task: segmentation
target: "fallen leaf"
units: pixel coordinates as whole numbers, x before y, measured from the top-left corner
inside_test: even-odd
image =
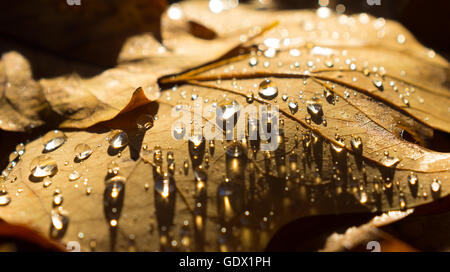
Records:
[[[10,52],[2,56],[0,63],[0,129],[11,131],[21,131],[30,130],[35,127],[39,126],[43,124],[41,118],[49,108],[42,89],[40,85],[32,79],[30,67],[26,59],[16,52]]]
[[[152,79],[127,78],[130,85],[140,83],[144,90],[154,86],[163,88],[160,99],[118,115],[130,101],[129,95],[123,99],[113,96],[116,92],[94,91],[116,78],[126,77],[125,68],[132,69],[131,64],[126,63],[91,80],[69,80],[72,90],[57,80],[42,81],[47,96],[67,93],[70,98],[81,88],[80,100],[93,94],[114,107],[114,113],[105,117],[89,119],[93,112],[77,110],[66,112],[63,99],[48,101],[55,111],[67,118],[63,126],[81,128],[114,118],[84,131],[66,131],[61,146],[43,155],[44,137],[30,142],[11,168],[7,170],[5,199],[11,198],[0,210],[0,217],[10,223],[24,223],[62,242],[79,241],[83,250],[162,251],[246,251],[263,250],[278,229],[295,219],[314,215],[403,210],[430,202],[448,194],[449,154],[430,150],[401,138],[405,130],[418,142],[425,143],[430,140],[434,128],[448,133],[448,111],[436,108],[448,103],[448,90],[444,83],[449,64],[437,55],[431,56],[404,28],[389,21],[357,16],[319,18],[311,11],[255,11],[245,5],[218,16],[216,21],[206,15],[207,5],[195,3],[181,3],[184,14],[193,9],[202,14],[196,21],[218,34],[217,38],[202,41],[210,42],[239,33],[239,40],[215,56],[219,60],[207,63],[179,74],[165,75],[171,71],[178,73],[189,64],[182,51],[198,43],[198,35],[181,47],[165,45],[179,51],[166,58],[173,62],[179,54],[182,65],[158,72],[153,65],[139,66],[139,75],[146,75]],[[253,141],[209,141],[195,136],[188,141],[175,139],[176,134],[188,134],[190,130],[175,126],[181,119],[172,112],[188,113],[190,119],[196,105],[221,107],[227,105],[279,106],[282,122],[276,150],[266,152],[256,149]],[[49,177],[37,178],[30,174],[33,162],[38,157],[48,164]],[[245,15],[251,29],[248,42],[242,37],[241,24],[227,18]],[[92,152],[81,160],[77,159],[80,144],[86,144]],[[204,116],[196,120],[216,127],[216,116]],[[339,34],[336,38],[321,34],[324,27]],[[408,48],[397,42],[399,33],[405,36]],[[394,85],[408,102],[398,101]],[[266,21],[269,17],[280,22],[277,26]],[[56,86],[65,90],[49,92]],[[97,103],[84,108],[96,109]],[[420,103],[419,96],[426,102]]]

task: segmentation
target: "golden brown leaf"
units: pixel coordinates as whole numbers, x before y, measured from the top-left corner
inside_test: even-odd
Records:
[[[43,152],[43,138],[27,143],[26,151],[7,172],[7,191],[11,201],[0,209],[0,217],[13,224],[26,222],[34,228],[64,242],[79,241],[83,250],[165,250],[230,251],[263,250],[274,233],[289,221],[310,215],[392,211],[412,208],[447,195],[449,191],[449,154],[430,150],[401,138],[405,130],[423,144],[432,137],[433,128],[449,132],[448,88],[444,85],[449,63],[424,48],[402,27],[392,22],[362,16],[319,18],[310,11],[255,11],[246,5],[214,17],[207,13],[205,3],[181,4],[185,18],[174,24],[166,36],[163,28],[164,45],[171,50],[161,54],[161,64],[144,50],[128,59],[124,56],[122,65],[92,79],[41,80],[51,107],[67,119],[62,126],[82,128],[117,117],[85,131],[66,131],[67,140],[61,147],[46,153],[59,167],[49,178],[37,179],[30,175],[30,163]],[[196,104],[231,103],[279,106],[282,120],[277,150],[268,152],[254,151],[250,141],[206,141],[194,137],[190,142],[173,138],[173,126],[180,118],[171,114],[176,105],[189,105],[181,111],[191,113]],[[157,79],[164,91],[158,100],[138,108],[124,113],[131,96],[123,96],[124,86],[141,86],[148,95],[148,88],[158,88]],[[217,33],[216,39],[203,39],[187,31],[191,14],[201,15],[194,20]],[[114,147],[108,141],[111,127],[125,130],[129,145]],[[276,98],[264,99],[264,95],[256,96],[267,78],[279,90]],[[85,160],[74,159],[78,144],[87,144],[94,151]],[[242,30],[242,22],[230,20],[228,16],[245,18],[251,32]],[[320,115],[306,108],[312,103],[321,104]],[[57,232],[50,220],[52,215],[63,222]],[[265,28],[269,17],[280,22],[271,30]],[[203,124],[216,124],[215,116],[203,116]],[[406,49],[398,40],[400,33],[409,45]],[[147,37],[141,36],[137,40],[143,50]],[[405,104],[393,87],[410,100]],[[74,101],[82,101],[81,107],[71,109]],[[132,52],[133,44],[127,44],[125,52]],[[65,198],[55,204],[55,194]],[[193,68],[181,74],[169,75],[188,68]],[[119,174],[115,183],[107,179]],[[121,82],[114,84],[119,79],[129,80],[128,84]],[[278,47],[264,54],[274,44]],[[255,95],[248,99],[249,90]]]

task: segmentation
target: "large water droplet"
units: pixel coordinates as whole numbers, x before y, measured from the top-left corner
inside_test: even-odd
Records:
[[[108,136],[110,147],[114,149],[118,149],[123,147],[127,145],[128,143],[128,135],[124,131],[117,129],[118,130],[113,130]]]
[[[353,150],[354,152],[361,153],[362,149],[362,141],[360,137],[353,137],[350,142]]]
[[[22,143],[21,143],[17,145],[16,147],[16,151],[21,157],[25,152],[25,145]]]
[[[44,147],[44,152],[49,152],[54,150],[64,144],[67,138],[63,132],[58,130],[54,130],[49,132],[43,137]]]
[[[278,93],[278,89],[276,85],[270,80],[268,79],[266,79],[260,83],[259,88],[259,92],[258,92],[261,97],[265,99],[273,99],[277,97]]]
[[[335,99],[334,94],[330,91],[326,89],[324,91],[324,95],[327,102],[334,105],[335,103]]]
[[[31,175],[37,178],[41,178],[53,175],[57,172],[57,165],[55,160],[49,156],[47,155],[41,155],[32,160],[32,161],[30,165]]]
[[[173,137],[177,140],[179,140],[183,138],[185,134],[185,125],[181,122],[177,122],[173,127]]]
[[[226,149],[226,152],[229,157],[237,158],[240,157],[244,154],[244,150],[241,144],[236,141],[235,141],[229,145]]]
[[[382,91],[384,90],[383,83],[380,79],[376,78],[375,77],[372,81],[373,85],[379,90]]]
[[[171,194],[175,192],[175,185],[173,181],[174,180],[169,177],[168,173],[164,173],[162,179],[159,179],[155,181],[155,190],[164,198],[168,198],[170,195]]]
[[[316,123],[318,124],[322,123],[322,117],[323,115],[322,106],[319,102],[310,100],[308,101],[307,102],[307,110],[310,115],[311,115],[311,119]]]
[[[236,124],[235,120],[238,118],[240,111],[240,107],[239,103],[235,100],[229,100],[227,101],[225,100],[220,103],[219,104],[217,108],[217,121],[219,125],[222,125],[224,121],[225,122],[234,121]]]
[[[383,159],[382,160],[382,164],[387,167],[393,167],[400,162],[400,159],[396,157],[392,157],[388,155],[386,157],[385,155]]]
[[[64,199],[62,194],[61,193],[55,192],[54,196],[53,197],[53,206],[60,206],[62,204]]]
[[[4,194],[0,195],[0,206],[7,206],[11,201],[11,199],[9,195],[7,194]]]
[[[92,153],[93,152],[89,145],[83,143],[76,145],[74,149],[76,158],[81,161],[82,160],[87,159]]]

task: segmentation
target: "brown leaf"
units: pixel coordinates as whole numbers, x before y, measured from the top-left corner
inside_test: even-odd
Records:
[[[45,100],[44,94],[40,85],[32,79],[29,63],[18,52],[10,52],[3,55],[0,61],[0,129],[11,131],[24,131],[42,125],[41,115],[49,108]]]
[[[319,18],[311,11],[259,11],[243,6],[214,17],[208,13],[206,3],[181,3],[184,18],[164,28],[167,17],[163,21],[163,38],[167,51],[161,50],[160,62],[144,49],[146,36],[136,37],[135,42],[124,46],[124,53],[139,45],[142,51],[123,60],[121,65],[92,79],[41,80],[47,98],[53,110],[67,118],[62,126],[83,128],[104,121],[86,131],[66,131],[67,140],[59,148],[45,153],[50,175],[42,179],[30,176],[30,163],[43,153],[44,138],[31,141],[8,172],[5,184],[11,201],[0,209],[0,217],[9,222],[18,223],[25,222],[42,233],[63,241],[79,241],[83,250],[117,250],[244,251],[263,250],[274,233],[292,220],[313,215],[394,211],[419,206],[449,194],[449,154],[433,151],[402,139],[402,133],[407,132],[420,142],[427,143],[434,129],[448,131],[449,112],[435,107],[448,103],[448,90],[444,83],[449,64],[439,56],[430,54],[402,27],[392,22],[362,16]],[[172,114],[182,104],[180,112],[188,112],[190,119],[196,104],[223,106],[233,101],[242,106],[279,106],[282,121],[277,150],[268,152],[255,150],[251,141],[209,141],[193,137],[190,141],[174,139],[178,132],[190,133],[189,129],[174,131],[181,118]],[[139,83],[148,96],[150,88],[162,87],[163,92],[158,100],[118,115],[128,105],[131,95],[123,96],[122,89]],[[185,29],[194,14],[199,15],[196,21],[218,34],[213,40],[200,39]],[[88,144],[93,153],[83,160],[75,159],[79,144]],[[258,97],[259,88],[269,85],[277,87],[278,95],[262,94]],[[243,31],[242,23],[229,18],[246,18],[251,31]],[[204,125],[217,125],[215,116],[203,116]],[[397,99],[391,80],[408,103]],[[281,38],[279,49],[265,51],[276,42]],[[400,34],[404,36],[409,47],[397,42]],[[125,131],[112,131],[119,139],[111,140],[110,127]],[[125,137],[127,132],[128,145],[117,146]],[[184,73],[159,77],[192,67]],[[267,18],[278,20],[280,24],[268,24]],[[384,83],[382,92],[378,82]],[[115,113],[107,116],[102,111]]]

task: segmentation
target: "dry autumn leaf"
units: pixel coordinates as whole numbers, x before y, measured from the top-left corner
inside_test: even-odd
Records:
[[[65,118],[62,127],[90,128],[83,131],[51,131],[47,135],[18,148],[5,172],[4,193],[1,197],[0,217],[10,223],[25,224],[63,243],[79,241],[82,250],[155,251],[234,251],[263,250],[275,232],[290,221],[312,215],[406,210],[448,195],[449,154],[430,150],[425,147],[436,131],[450,132],[449,93],[446,83],[448,64],[444,59],[420,45],[408,31],[396,23],[364,15],[319,17],[312,11],[257,11],[246,5],[212,17],[204,3],[188,2],[177,6],[184,16],[180,21],[163,15],[163,43],[169,50],[156,57],[153,51],[144,51],[146,44],[156,44],[146,35],[131,38],[119,58],[122,64],[92,79],[60,78],[40,81],[51,108]],[[244,120],[250,107],[279,106],[279,134],[271,139],[279,147],[270,151],[259,150],[260,139],[212,140],[194,136],[187,140],[177,139],[190,133],[189,122],[180,127],[180,114],[185,113],[203,123],[203,132],[212,127],[222,136],[218,125],[236,119]],[[161,98],[151,102],[142,93],[149,88],[162,90]],[[121,95],[125,85],[137,89],[134,98]],[[195,110],[198,104],[211,111],[200,117]],[[246,18],[244,24],[229,19],[233,16]],[[267,117],[254,124],[261,127],[267,125]],[[213,116],[217,109],[223,109],[228,114]],[[97,101],[109,101],[107,107]],[[279,23],[267,22],[268,17]],[[404,140],[409,135],[412,142]]]

